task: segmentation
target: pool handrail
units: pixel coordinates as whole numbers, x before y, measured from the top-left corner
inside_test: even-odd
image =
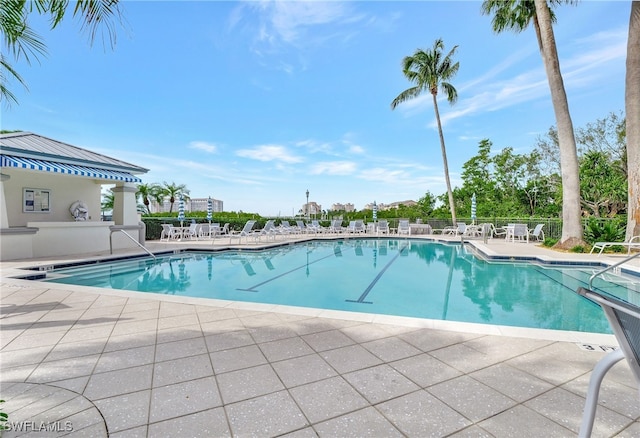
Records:
[[[630,261],[636,257],[640,256],[640,252],[626,257],[622,260],[612,265],[610,265],[595,273],[590,277],[589,282],[589,289],[593,291],[593,283],[594,279],[603,274],[621,265]]]
[[[129,234],[123,229],[114,227],[110,227],[110,253],[113,254],[113,249],[112,236],[114,232],[121,232],[131,240],[138,246],[146,252],[155,260],[156,260],[156,256],[147,248],[139,242],[133,237]]]

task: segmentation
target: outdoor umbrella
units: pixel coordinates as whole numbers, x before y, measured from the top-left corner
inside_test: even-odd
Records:
[[[183,226],[183,222],[185,218],[185,213],[184,198],[181,196],[179,200],[178,213],[178,220],[180,221],[181,227]]]
[[[475,224],[476,216],[476,210],[477,206],[476,203],[477,203],[476,199],[476,195],[474,192],[473,195],[471,199],[471,215],[472,223]]]
[[[207,203],[207,217],[206,217],[209,222],[209,224],[211,224],[212,216],[212,201],[211,197],[209,197]]]
[[[375,222],[377,219],[377,205],[375,201],[374,200],[373,207],[373,221]]]

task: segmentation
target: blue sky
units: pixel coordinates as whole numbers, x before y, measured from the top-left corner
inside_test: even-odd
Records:
[[[91,48],[77,21],[69,16],[58,29],[49,31],[44,20],[32,17],[32,25],[45,39],[49,54],[30,66],[21,61],[14,63],[30,90],[11,84],[20,104],[2,108],[1,128],[27,130],[151,169],[143,178],[144,183],[174,182],[188,186],[192,197],[213,197],[224,201],[225,210],[288,216],[302,208],[308,188],[309,198],[327,209],[334,203],[352,203],[360,210],[369,202],[388,203],[421,198],[427,190],[438,196],[446,191],[432,100],[428,94],[390,110],[390,102],[411,85],[401,72],[401,60],[419,48],[430,49],[437,38],[443,38],[446,52],[458,44],[459,73],[451,81],[458,91],[458,102],[453,106],[441,98],[439,103],[453,186],[460,186],[462,165],[477,153],[478,142],[488,137],[496,152],[510,146],[518,153],[526,153],[555,122],[548,85],[533,29],[520,33],[493,34],[489,17],[480,14],[480,1],[338,1],[320,2],[122,1],[124,25],[116,27],[117,43],[113,50],[98,40]],[[624,109],[625,63],[630,1],[584,1],[575,6],[562,6],[556,11],[558,22],[554,29],[572,118],[576,128]]]

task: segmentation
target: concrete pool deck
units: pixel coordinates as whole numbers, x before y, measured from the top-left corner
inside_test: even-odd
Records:
[[[0,399],[6,400],[0,410],[8,413],[11,427],[24,429],[4,431],[3,437],[28,436],[162,437],[166,436],[203,437],[313,437],[473,436],[564,437],[577,436],[588,382],[594,365],[616,341],[611,335],[524,329],[404,318],[147,294],[36,282],[14,278],[24,267],[43,266],[110,255],[92,254],[76,257],[8,262],[0,263]],[[626,362],[617,363],[603,381],[593,437],[640,436],[638,389]],[[535,245],[491,240],[487,243],[473,242],[484,254],[552,260],[617,262],[622,257],[559,253]],[[228,247],[229,238],[214,241],[148,242],[149,249],[155,252],[185,248]],[[627,268],[640,271],[638,258]],[[418,238],[449,239],[441,236],[411,236]]]

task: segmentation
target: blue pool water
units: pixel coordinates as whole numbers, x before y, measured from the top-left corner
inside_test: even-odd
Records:
[[[316,241],[278,247],[263,251],[189,252],[158,257],[157,261],[147,258],[86,265],[54,270],[47,281],[78,285],[187,296],[233,300],[456,321],[536,328],[606,333],[611,333],[601,308],[575,293],[578,286],[586,286],[595,267],[545,267],[532,263],[490,262],[477,258],[460,245],[401,239],[349,239],[342,241]],[[629,293],[623,285],[602,282],[595,285],[619,297]]]

